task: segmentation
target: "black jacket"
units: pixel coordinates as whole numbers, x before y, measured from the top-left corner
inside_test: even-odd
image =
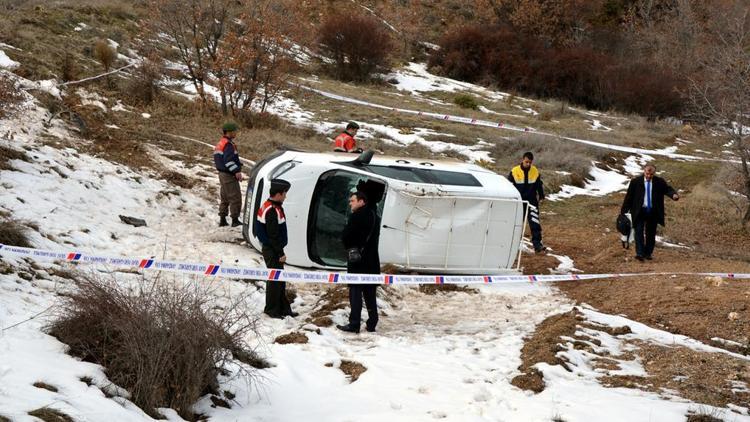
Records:
[[[358,263],[347,263],[347,269],[349,273],[372,274],[380,274],[380,264],[378,251],[380,219],[372,208],[365,206],[352,213],[349,217],[346,225],[342,233],[342,239],[344,246],[347,250],[354,247],[362,248],[362,260]]]
[[[641,214],[645,193],[645,185],[643,175],[631,180],[621,208],[621,214],[631,212],[632,221],[635,222]],[[665,180],[657,176],[653,176],[652,181],[652,214],[657,220],[657,224],[665,225],[664,198],[666,196],[671,197],[677,193]]]

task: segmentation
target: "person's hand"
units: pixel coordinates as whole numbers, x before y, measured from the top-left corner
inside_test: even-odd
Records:
[[[674,201],[678,201],[680,197],[679,194],[675,193],[672,197],[672,198]]]
[[[284,255],[280,257],[279,260],[280,263],[283,264],[286,262],[286,255]]]
[[[236,174],[235,172],[235,177],[238,181],[242,181],[243,179],[243,174],[241,172],[237,172]]]

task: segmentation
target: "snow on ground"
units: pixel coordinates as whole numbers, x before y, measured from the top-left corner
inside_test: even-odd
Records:
[[[423,63],[417,63],[411,62],[404,68],[399,69],[385,76],[385,80],[397,80],[395,87],[400,90],[409,92],[418,95],[422,93],[435,91],[454,92],[471,92],[485,97],[491,100],[496,101],[502,100],[511,95],[503,92],[493,91],[481,86],[453,79],[432,74],[427,70],[427,65]],[[524,98],[516,97],[518,100],[530,101]]]
[[[614,170],[604,170],[592,165],[589,178],[583,188],[569,185],[563,185],[560,191],[547,196],[548,199],[554,201],[573,197],[577,195],[598,196],[605,196],[611,193],[619,191],[626,188],[630,178]]]
[[[609,127],[602,124],[600,120],[594,119],[590,120],[584,120],[591,125],[590,130],[608,132],[613,130]]]
[[[2,50],[0,50],[0,68],[11,69],[18,67],[21,64],[9,58],[6,53]]]

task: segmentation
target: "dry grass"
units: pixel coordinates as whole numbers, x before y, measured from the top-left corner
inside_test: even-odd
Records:
[[[18,91],[15,81],[3,73],[0,73],[0,118],[5,117],[16,111],[18,106],[23,99],[23,95]]]
[[[367,371],[366,367],[360,363],[353,361],[346,360],[342,360],[339,369],[346,374],[350,378],[350,382],[355,382],[361,375],[363,373]]]
[[[34,387],[47,390],[53,392],[58,392],[58,390],[56,387],[41,381],[38,381],[33,384]]]
[[[30,242],[27,234],[29,229],[20,222],[16,220],[6,219],[1,219],[0,226],[0,243],[2,244],[23,247],[30,247],[34,246]]]
[[[14,168],[10,162],[12,160],[20,160],[28,162],[29,160],[28,156],[22,151],[10,148],[0,144],[0,170],[11,170]]]
[[[44,407],[28,412],[29,415],[40,419],[45,422],[75,422],[71,417],[60,411],[52,408]]]
[[[293,332],[287,334],[276,337],[273,343],[284,344],[304,344],[308,343],[308,338],[306,334],[299,332]]]
[[[114,280],[78,279],[78,290],[67,297],[61,308],[59,316],[49,326],[50,333],[70,346],[70,353],[84,360],[104,365],[111,381],[129,391],[133,402],[153,416],[157,416],[156,408],[167,407],[175,409],[185,418],[193,419],[192,406],[203,394],[217,391],[217,374],[226,372],[226,366],[232,358],[253,365],[260,360],[245,341],[256,334],[257,316],[250,313],[243,305],[245,298],[235,298],[229,303],[218,302],[215,295],[205,285],[161,279],[146,280],[135,288],[122,287]],[[255,376],[252,368],[246,365],[240,375],[251,383]]]

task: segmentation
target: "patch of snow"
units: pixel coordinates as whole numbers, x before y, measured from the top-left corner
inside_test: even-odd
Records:
[[[120,129],[120,127],[116,125],[112,124],[105,124],[105,127],[112,129]]]
[[[117,99],[116,104],[110,109],[113,111],[131,112],[131,111],[127,109],[127,107],[123,104],[121,100]]]
[[[141,116],[145,119],[150,119],[151,115],[148,113],[141,113]]]
[[[487,108],[487,107],[481,105],[478,107],[479,111],[489,114],[499,115],[504,116],[520,118],[524,116],[521,116],[516,114],[506,113],[497,112],[493,110]]]
[[[559,255],[548,253],[548,255],[552,256],[559,261],[559,265],[555,269],[551,269],[551,274],[567,274],[575,272],[580,272],[582,271],[575,268],[573,259],[567,256],[563,255]]]
[[[10,69],[14,69],[20,65],[20,63],[13,60],[9,58],[3,50],[0,50],[0,68]]]
[[[604,170],[592,165],[589,175],[590,177],[583,188],[569,185],[562,185],[560,191],[556,193],[546,196],[550,200],[555,201],[572,197],[577,195],[596,196],[604,196],[627,188],[630,178],[613,170]]]
[[[91,105],[99,108],[105,112],[109,111],[103,102],[107,99],[103,97],[96,93],[89,92],[82,88],[78,88],[75,93],[80,97],[82,105]]]
[[[606,126],[602,124],[600,120],[594,119],[590,120],[584,120],[591,125],[590,130],[599,131],[603,131],[607,132],[612,131],[612,128]]]
[[[21,49],[6,43],[2,42],[0,42],[0,47],[5,48],[6,48],[18,51],[24,51]]]
[[[604,314],[587,307],[579,307],[579,310],[590,320],[594,322],[612,327],[627,326],[631,328],[632,333],[624,335],[623,338],[630,339],[635,339],[657,343],[666,346],[682,346],[698,352],[719,353],[725,354],[744,361],[750,361],[750,357],[708,345],[699,341],[683,335],[671,333],[653,328],[641,323],[626,318],[621,316]]]
[[[109,45],[112,49],[116,50],[118,49],[120,44],[117,42],[113,40],[108,38],[107,41]]]
[[[675,137],[675,142],[681,145],[690,144],[694,143],[693,142],[679,137]]]
[[[657,245],[664,247],[670,248],[691,250],[692,248],[686,245],[678,243],[671,243],[667,241],[661,236],[656,236],[655,240]]]
[[[436,44],[424,41],[422,41],[418,43],[434,51],[438,51],[440,50],[440,46]]]
[[[725,339],[717,337],[712,337],[711,340],[725,345],[743,348],[748,346],[741,343]]]
[[[80,22],[74,27],[74,31],[80,32],[81,31],[89,28],[89,27],[86,23]]]

